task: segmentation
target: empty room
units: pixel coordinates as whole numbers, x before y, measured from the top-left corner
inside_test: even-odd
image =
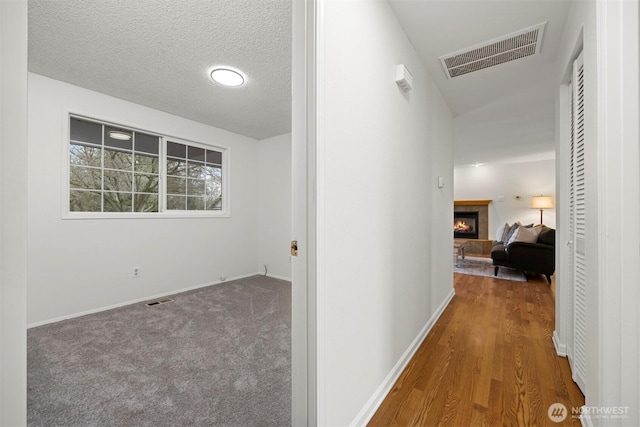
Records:
[[[291,229],[291,4],[284,1],[256,3],[204,2],[131,2],[29,1],[29,154],[28,423],[35,425],[184,425],[192,423],[213,423],[282,425],[291,423],[291,262],[289,248]]]

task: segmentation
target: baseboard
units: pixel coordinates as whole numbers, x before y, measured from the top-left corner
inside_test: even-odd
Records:
[[[221,281],[210,282],[166,292],[123,302],[72,314],[33,323],[27,325],[27,329],[71,319],[87,315],[101,312],[147,301],[167,296],[181,293],[206,287],[254,276],[260,273],[252,273],[250,274],[238,276]]]
[[[563,343],[561,343],[558,335],[556,330],[555,329],[552,336],[552,340],[556,351],[557,356],[566,357],[567,355],[566,345]]]
[[[292,278],[291,277],[287,277],[276,275],[270,274],[270,273],[265,276],[269,277],[285,281],[291,282],[292,280]]]
[[[430,331],[442,314],[454,296],[456,292],[452,289],[445,299],[436,310],[410,345],[365,405],[352,422],[350,426],[364,426],[368,423],[384,400]]]

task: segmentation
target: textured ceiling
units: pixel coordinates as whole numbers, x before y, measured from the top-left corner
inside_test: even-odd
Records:
[[[291,102],[291,0],[124,0],[29,0],[29,71],[254,138],[261,139],[290,132]],[[226,65],[243,71],[247,81],[241,88],[225,88],[210,81],[209,72],[216,65]]]

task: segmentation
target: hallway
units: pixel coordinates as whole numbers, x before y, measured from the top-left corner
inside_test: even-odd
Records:
[[[567,359],[556,356],[552,341],[554,326],[554,303],[552,290],[542,276],[530,277],[527,283],[456,274],[454,278],[456,294],[370,422],[368,426],[397,426],[558,425],[580,425],[579,419],[572,419],[571,409],[584,405],[584,398],[572,380]],[[557,402],[564,404],[568,409],[568,417],[561,423],[552,422],[547,414],[549,406]]]

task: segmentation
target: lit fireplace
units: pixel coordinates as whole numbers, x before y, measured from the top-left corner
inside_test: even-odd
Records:
[[[478,239],[478,212],[454,212],[454,238]]]

